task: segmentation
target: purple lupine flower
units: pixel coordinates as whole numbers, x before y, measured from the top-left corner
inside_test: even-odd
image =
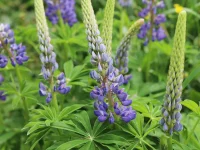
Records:
[[[40,96],[46,96],[47,94],[47,88],[41,81],[39,84],[39,92]]]
[[[116,114],[120,116],[123,121],[127,123],[136,118],[136,111],[131,108],[133,107],[129,106],[118,106],[120,105],[116,102],[114,105],[114,110]]]
[[[52,93],[48,92],[50,93],[47,93],[46,102],[49,103],[51,102],[52,98]]]
[[[6,96],[3,91],[0,91],[0,100],[5,101],[6,100]]]
[[[75,11],[75,0],[61,0],[54,2],[56,1],[50,0],[45,0],[47,6],[46,11],[46,15],[48,18],[52,23],[53,24],[57,24],[59,20],[58,13],[61,13],[61,16],[64,22],[64,23],[68,23],[70,25],[68,26],[73,26],[73,24],[77,22],[77,19]]]
[[[6,101],[4,100],[6,100],[6,96],[3,91],[0,91],[0,100]],[[0,74],[0,86],[4,80],[3,76]]]
[[[166,18],[164,14],[157,14],[157,9],[163,9],[165,6],[164,1],[162,0],[161,1],[152,3],[152,1],[145,0],[141,1],[146,5],[146,8],[145,8],[138,13],[139,16],[143,18],[144,18],[150,14],[150,15],[154,15],[148,18],[154,17],[153,18],[153,22],[150,21],[142,26],[138,34],[138,38],[140,39],[144,39],[144,46],[146,46],[147,45],[149,41],[149,37],[151,36],[151,40],[154,41],[160,41],[167,37],[166,36],[164,29],[160,26],[160,24],[166,22]],[[153,13],[153,14],[150,13],[154,12]],[[150,36],[148,35],[151,34]]]
[[[59,5],[58,4],[54,4],[54,1],[52,0],[45,0],[45,1],[47,5],[46,12],[45,12],[47,17],[52,23],[53,24],[57,24],[59,19],[57,15],[57,11],[59,10]]]
[[[75,0],[60,0],[60,9],[62,17],[62,18],[64,22],[69,24],[69,26],[73,26],[73,23],[74,25],[77,21],[77,19],[75,11]]]
[[[58,84],[56,88],[54,89],[57,91],[62,94],[66,94],[70,92],[70,87],[67,87],[66,85],[66,81],[65,74],[62,72],[57,78],[57,84]]]
[[[156,16],[154,22],[157,26],[158,25],[162,23],[166,22],[166,18],[164,14],[160,14]]]
[[[3,76],[0,74],[0,86],[4,80]]]
[[[8,61],[7,57],[3,55],[0,55],[0,68],[3,68],[7,65]]]
[[[21,44],[17,45],[18,44],[12,44],[10,47],[12,54],[13,57],[11,59],[10,57],[11,63],[14,67],[15,66],[17,62],[18,65],[23,65],[24,62],[28,61],[29,57],[27,56],[26,55],[26,47]]]
[[[114,114],[110,112],[109,117],[109,121],[112,125],[113,124],[115,120],[113,115]]]
[[[15,42],[14,33],[10,28],[10,25],[6,24],[0,24],[0,47],[1,49],[3,45],[12,44]]]
[[[157,40],[160,41],[164,39],[165,37],[166,39],[166,35],[165,32],[162,27],[159,27],[157,30]]]
[[[123,7],[126,7],[131,5],[132,4],[132,0],[118,0],[119,4]]]
[[[26,47],[21,44],[17,45],[15,42],[14,33],[10,28],[10,26],[6,24],[0,24],[0,48],[4,49],[4,51],[7,51],[8,55],[9,56],[0,55],[0,67],[2,68],[6,66],[8,62],[8,58],[6,57],[9,57],[10,60],[12,65],[15,67],[17,62],[18,65],[23,65],[24,62],[28,61],[29,57],[27,56],[26,55]]]

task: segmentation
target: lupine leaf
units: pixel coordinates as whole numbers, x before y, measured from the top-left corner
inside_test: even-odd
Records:
[[[88,114],[84,111],[83,112],[82,111],[80,115],[76,115],[76,120],[82,124],[87,132],[91,134],[92,133],[92,129],[90,121]]]
[[[108,124],[99,122],[99,121],[97,118],[93,127],[93,135],[96,136],[105,130],[108,126]]]
[[[108,134],[104,134],[100,136],[99,136],[93,140],[96,140],[94,141],[104,144],[111,144],[124,145],[128,145],[128,143],[126,139],[120,136],[112,134],[106,133]]]
[[[85,105],[78,104],[74,104],[76,105],[69,106],[65,108],[60,112],[58,117],[59,119],[60,120],[65,117],[66,117],[73,112],[79,109]]]
[[[59,122],[54,122],[51,126],[52,128],[56,128],[65,130],[80,134],[80,135],[87,136],[87,132],[86,134],[83,130],[82,132],[82,129],[78,128],[73,122],[69,121],[61,121]]]
[[[77,140],[73,140],[65,143],[61,145],[57,148],[55,149],[58,150],[69,150],[77,146],[80,146],[85,143],[89,142],[89,140],[83,139],[79,139]]]
[[[72,73],[74,66],[72,60],[65,62],[64,65],[64,71],[67,78],[71,78]]]
[[[95,150],[95,146],[93,141],[89,141],[91,142],[88,142],[83,146],[79,149],[81,150]]]
[[[194,101],[190,100],[185,100],[180,103],[192,111],[197,114],[200,114],[200,108]]]
[[[197,67],[193,68],[191,72],[188,77],[184,80],[183,84],[183,88],[185,88],[194,78],[200,74],[200,66],[198,65]]]

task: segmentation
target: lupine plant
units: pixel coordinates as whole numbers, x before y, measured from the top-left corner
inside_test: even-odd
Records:
[[[172,149],[171,141],[171,137],[173,134],[173,132],[180,131],[184,128],[183,127],[180,121],[181,121],[181,114],[180,112],[182,108],[181,102],[182,86],[184,67],[184,58],[185,49],[186,19],[186,12],[182,11],[179,15],[176,27],[174,42],[173,48],[171,56],[170,65],[168,75],[166,91],[165,99],[164,104],[162,110],[162,114],[163,116],[160,122],[163,127],[163,130],[169,134],[170,136],[168,145],[170,150],[171,149]]]
[[[118,68],[114,67],[113,60],[109,54],[111,53],[111,43],[112,38],[110,37],[112,34],[112,20],[114,9],[114,0],[107,1],[107,5],[105,11],[105,18],[110,18],[104,20],[104,28],[103,32],[107,34],[105,35],[103,40],[101,37],[100,32],[97,25],[93,9],[90,0],[82,0],[82,5],[84,21],[86,28],[87,37],[89,44],[89,52],[91,55],[91,63],[97,67],[97,71],[94,70],[90,72],[90,76],[98,82],[99,82],[99,86],[96,86],[94,90],[90,94],[91,98],[95,100],[94,106],[96,109],[94,112],[100,122],[105,121],[108,117],[110,123],[114,123],[116,115],[120,116],[123,121],[128,122],[136,118],[136,113],[131,107],[132,100],[128,99],[128,94],[122,89],[118,88],[125,82],[126,83],[128,79],[124,79],[122,72],[127,74],[127,65],[128,61],[127,54],[128,46],[131,38],[135,31],[137,27],[143,24],[143,20],[139,20],[130,30],[128,34],[124,39],[118,50],[116,58],[117,60]]]
[[[0,100],[6,100],[6,94],[5,96],[4,91],[0,91]],[[2,75],[0,73],[0,85],[3,83],[4,79]]]
[[[16,0],[15,5],[19,5],[20,12],[13,8],[13,4],[3,0],[0,17],[0,72],[0,149],[5,150],[159,150],[200,150],[200,132],[199,79],[199,57],[200,53],[198,49],[199,25],[198,5],[197,0],[189,1],[174,5],[170,2],[161,0],[144,0],[140,1],[128,0],[103,0],[99,1],[91,0],[40,0],[28,1]],[[176,6],[183,6],[178,12]],[[159,41],[167,37],[163,42],[150,42]]]
[[[163,0],[143,0],[142,2],[147,6],[139,12],[138,15],[139,17],[146,18],[148,19],[146,23],[140,28],[140,32],[138,34],[138,38],[140,39],[144,39],[144,45],[146,46],[149,42],[150,41],[160,41],[167,37],[164,29],[163,28],[160,24],[166,22],[166,18],[164,14],[158,14],[159,9],[161,9],[165,8],[165,4]]]
[[[47,6],[46,11],[46,15],[48,18],[52,23],[53,24],[57,24],[59,20],[59,18],[63,20],[64,23],[68,23],[70,25],[68,26],[73,26],[73,24],[77,22],[77,20],[75,10],[75,0],[45,0],[45,2]]]

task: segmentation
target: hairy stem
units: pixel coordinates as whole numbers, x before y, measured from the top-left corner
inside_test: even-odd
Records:
[[[172,136],[170,135],[167,140],[168,146],[168,150],[173,150],[172,143]]]
[[[54,81],[53,76],[51,76],[50,81],[50,85],[52,96],[52,105],[56,110],[57,112],[59,110],[57,100],[56,92],[54,92]]]

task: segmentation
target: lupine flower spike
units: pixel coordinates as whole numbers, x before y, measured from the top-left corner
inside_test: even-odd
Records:
[[[15,42],[14,34],[13,30],[11,30],[9,25],[7,24],[0,24],[0,49],[2,49],[0,56],[0,68],[5,68],[8,63],[8,57],[13,67],[14,66],[15,68],[16,64],[21,65],[23,65],[24,62],[28,61],[29,57],[26,54],[26,47],[21,44],[17,45]]]
[[[6,96],[3,91],[0,91],[0,100],[5,101],[6,100]],[[4,80],[3,76],[0,74],[0,86]]]
[[[60,13],[62,18],[60,19],[63,19],[64,23],[68,23],[70,25],[68,26],[73,26],[73,24],[77,22],[77,20],[75,10],[75,0],[45,0],[47,6],[46,11],[46,15],[48,18],[52,23],[53,24],[57,24],[59,20],[59,18],[58,14]]]
[[[53,47],[50,42],[51,42],[51,39],[49,35],[48,27],[46,21],[44,10],[43,1],[41,0],[35,0],[35,6],[36,18],[38,34],[40,46],[41,53],[40,55],[40,59],[42,63],[42,67],[41,72],[45,80],[49,81],[50,85],[48,87],[42,83],[39,84],[39,92],[41,96],[46,96],[46,102],[48,103],[52,100],[54,92],[57,91],[60,93],[65,94],[67,94],[69,91],[70,90],[66,85],[64,74],[65,73],[60,73],[62,74],[58,76],[58,88],[57,86],[54,82],[54,73],[58,68],[58,64],[56,61],[56,55],[53,50]]]
[[[132,0],[118,0],[119,4],[123,7],[126,7],[131,5],[132,4]]]
[[[128,94],[124,92],[124,90],[118,87],[124,83],[124,79],[122,74],[120,74],[118,69],[113,66],[113,60],[108,53],[106,45],[104,43],[105,39],[101,38],[96,21],[93,9],[91,4],[91,0],[82,0],[81,2],[84,20],[86,28],[87,37],[89,44],[89,52],[92,56],[91,61],[92,64],[97,67],[97,71],[95,70],[91,71],[90,76],[99,82],[99,86],[95,87],[95,88],[90,94],[91,98],[95,100],[94,106],[96,109],[94,112],[100,122],[102,122],[108,119],[110,123],[114,123],[116,115],[120,116],[123,121],[128,122],[132,120],[136,117],[136,113],[130,105],[132,102],[132,100],[128,99]],[[114,10],[114,6],[111,5],[115,2],[108,2],[107,5],[111,4],[110,8]],[[109,1],[115,1],[111,0]],[[111,33],[113,32],[108,32]]]
[[[154,0],[156,1],[150,0],[143,0],[142,2],[146,5],[146,9],[145,7],[141,12],[138,13],[139,17],[146,18],[148,19],[148,22],[143,25],[140,29],[138,36],[139,39],[144,39],[144,46],[146,46],[150,40],[155,41],[160,41],[166,38],[166,35],[164,29],[159,25],[162,23],[166,22],[166,18],[164,14],[157,14],[158,10],[159,9],[163,9],[165,6],[164,0]]]
[[[176,27],[175,35],[174,39],[174,43],[172,52],[171,57],[169,70],[167,83],[166,92],[164,103],[162,110],[162,118],[160,122],[163,128],[163,130],[171,135],[176,131],[181,131],[183,127],[181,123],[180,124],[181,119],[181,115],[180,110],[181,112],[182,107],[180,103],[181,102],[182,86],[183,77],[184,65],[184,56],[185,46],[186,26],[186,12],[182,11],[179,15]]]
[[[144,19],[140,19],[134,23],[130,28],[128,32],[124,38],[123,38],[121,43],[117,50],[117,52],[115,58],[115,63],[121,74],[125,75],[124,78],[124,84],[127,84],[128,82],[132,77],[132,75],[126,75],[128,72],[128,51],[130,46],[131,40],[133,37],[144,23]]]

